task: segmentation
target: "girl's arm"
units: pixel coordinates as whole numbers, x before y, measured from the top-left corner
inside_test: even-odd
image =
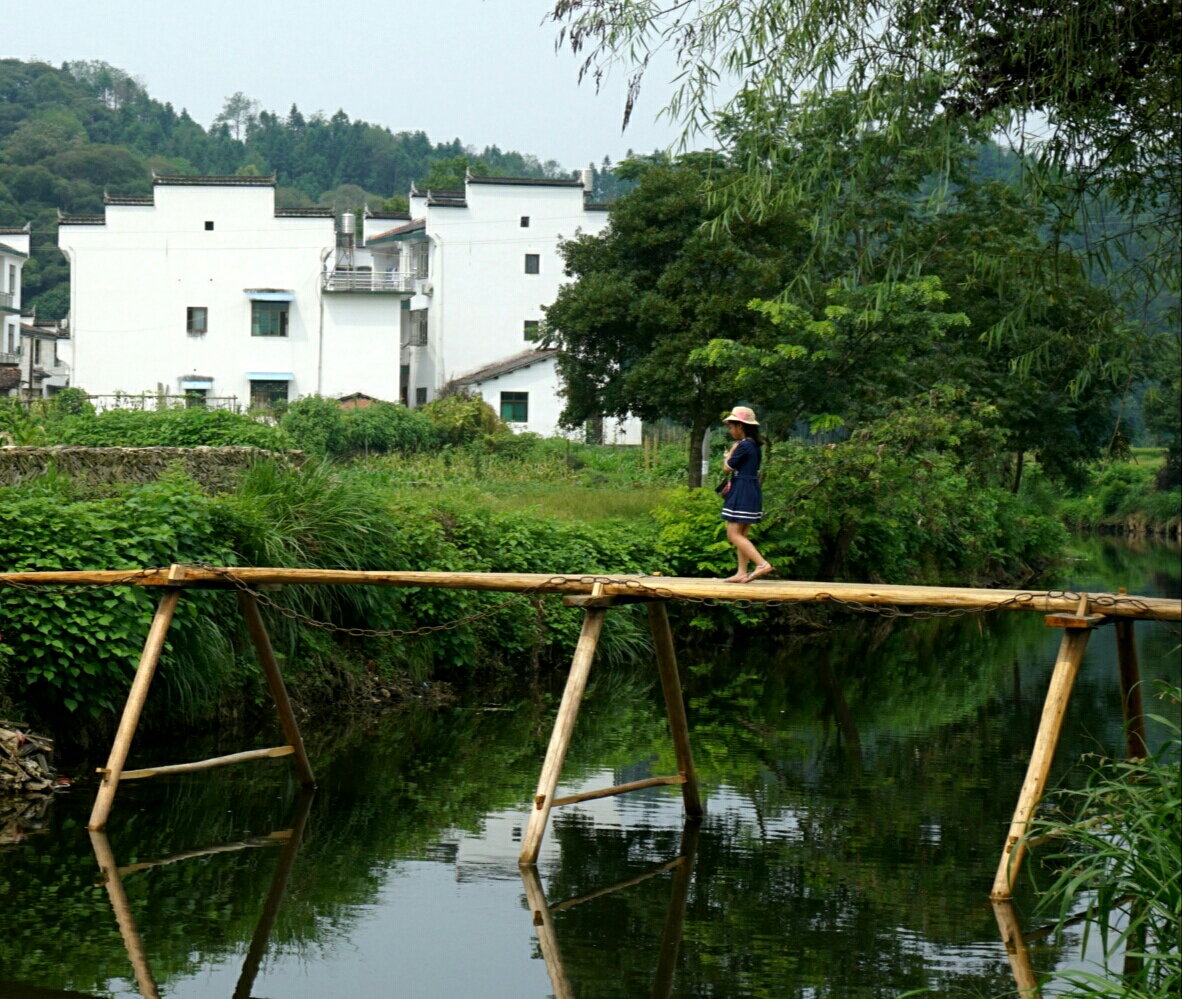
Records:
[[[728,463],[736,450],[742,442],[737,441],[732,446],[724,459],[723,466],[724,471],[733,473],[736,470]]]

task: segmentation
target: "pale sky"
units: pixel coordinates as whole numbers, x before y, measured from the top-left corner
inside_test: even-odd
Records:
[[[397,0],[376,6],[292,0],[269,4],[240,0],[198,0],[190,3],[137,0],[60,0],[7,5],[0,40],[0,57],[37,58],[55,65],[74,59],[101,59],[143,80],[153,97],[184,109],[207,127],[229,94],[241,90],[265,107],[284,114],[294,101],[305,115],[344,109],[349,116],[401,130],[425,130],[433,142],[459,139],[478,148],[493,143],[576,168],[609,155],[618,161],[630,147],[642,152],[672,144],[678,132],[655,116],[663,104],[672,70],[651,74],[626,133],[620,134],[626,75],[617,72],[597,96],[592,81],[577,85],[577,57],[555,50],[556,26],[540,23],[550,4],[545,0]]]

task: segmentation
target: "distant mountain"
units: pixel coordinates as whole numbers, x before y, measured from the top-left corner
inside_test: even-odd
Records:
[[[479,152],[458,140],[432,144],[425,132],[399,132],[351,118],[342,110],[331,116],[304,116],[294,104],[284,116],[266,111],[241,93],[230,96],[214,125],[206,129],[187,114],[150,96],[144,86],[125,72],[102,62],[71,62],[60,66],[0,59],[0,226],[22,225],[32,219],[34,252],[23,273],[24,298],[43,318],[60,319],[68,310],[68,266],[56,248],[57,209],[73,213],[102,213],[104,190],[121,195],[150,193],[152,170],[162,174],[277,174],[277,203],[288,208],[319,203],[354,208],[367,201],[373,208],[398,206],[412,183],[430,179],[439,188],[462,177],[464,170],[503,176],[570,176],[559,163],[491,146]],[[597,196],[608,201],[620,185],[606,160],[597,173]]]

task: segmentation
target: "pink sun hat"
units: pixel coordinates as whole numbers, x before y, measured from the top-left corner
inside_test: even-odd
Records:
[[[748,407],[736,406],[727,416],[723,418],[723,423],[737,422],[754,426],[760,426],[755,417],[754,411]]]

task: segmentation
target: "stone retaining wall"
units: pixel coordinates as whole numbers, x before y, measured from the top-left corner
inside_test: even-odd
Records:
[[[153,481],[170,468],[179,467],[207,489],[217,492],[232,489],[242,473],[256,461],[266,458],[297,464],[302,462],[303,452],[275,452],[256,448],[235,446],[182,448],[174,447],[125,448],[121,447],[39,446],[0,446],[0,486],[19,484],[46,474],[52,469],[93,486],[130,483],[137,484]]]

